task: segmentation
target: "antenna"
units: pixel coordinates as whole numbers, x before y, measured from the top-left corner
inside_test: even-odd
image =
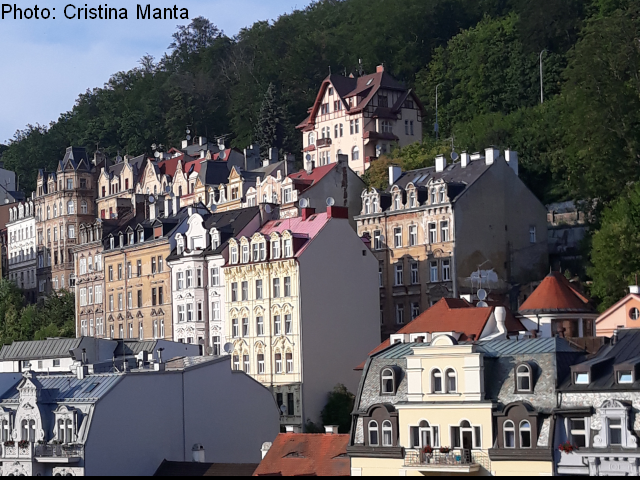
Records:
[[[326,205],[329,207],[331,207],[335,205],[335,201],[333,197],[328,197],[326,201]]]
[[[151,204],[155,203],[155,199],[151,194],[148,198],[149,203]]]
[[[231,354],[233,351],[233,344],[231,343],[226,343],[223,348],[224,350],[227,354]]]
[[[477,296],[480,301],[482,301],[486,300],[487,296],[486,290],[482,289],[482,288],[478,290],[477,295]]]
[[[224,149],[220,151],[219,155],[219,159],[224,160],[226,157],[226,153]]]
[[[309,206],[309,202],[308,199],[304,198],[302,198],[299,203],[301,208],[307,208]]]

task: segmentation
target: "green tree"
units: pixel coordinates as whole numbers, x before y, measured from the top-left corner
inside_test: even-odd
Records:
[[[329,394],[327,403],[321,413],[322,421],[324,425],[338,425],[340,433],[349,433],[351,428],[351,414],[353,410],[355,398],[344,385],[339,384],[334,387],[333,391]]]
[[[283,152],[283,148],[287,141],[285,134],[285,122],[286,122],[284,110],[277,97],[275,84],[270,83],[261,106],[259,116],[255,126],[254,137],[255,143],[259,144],[262,160],[269,158],[269,148],[277,148],[281,155]]]
[[[640,184],[635,184],[628,194],[621,197],[603,212],[599,230],[593,235],[591,257],[592,267],[588,270],[593,279],[592,293],[600,300],[599,308],[603,311],[625,296],[627,286],[635,283],[635,275],[640,273],[640,256],[638,248],[640,244]]]

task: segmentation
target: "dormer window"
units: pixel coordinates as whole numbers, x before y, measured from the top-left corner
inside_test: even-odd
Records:
[[[504,440],[504,448],[511,449],[515,449],[515,427],[513,421],[508,420],[503,424]]]
[[[447,393],[456,393],[457,391],[457,376],[455,370],[449,368],[446,372],[446,379]]]
[[[144,241],[144,230],[140,230],[138,233],[138,241],[139,243],[143,243]]]
[[[220,240],[219,233],[216,229],[212,229],[211,232],[211,241],[212,249],[214,250],[220,247]]]
[[[364,213],[366,215],[370,214],[370,200],[368,198],[365,200],[365,204]]]
[[[134,233],[132,232],[131,231],[128,235],[128,243],[129,245],[133,245],[135,241]]]
[[[279,259],[280,257],[280,242],[277,240],[271,242],[272,258],[275,259]]]
[[[184,253],[184,239],[181,234],[176,237],[177,247],[177,251],[178,255],[180,255]]]
[[[110,237],[110,249],[114,249],[115,247],[115,241],[114,237]]]
[[[590,383],[590,376],[588,372],[576,372],[578,373],[574,373],[574,384],[579,385],[589,385]]]
[[[416,206],[416,193],[414,189],[410,194],[410,208],[415,208]]]
[[[431,196],[431,204],[437,204],[437,190],[434,188],[432,188],[430,192]]]
[[[532,392],[532,377],[531,370],[530,366],[524,364],[520,365],[516,368],[516,378],[517,392]]]
[[[618,370],[616,376],[618,385],[619,384],[630,384],[634,383],[634,375],[632,370]]]
[[[390,368],[382,369],[381,376],[381,394],[386,395],[395,395],[396,391],[395,386],[395,374],[394,370]]]
[[[444,203],[445,201],[445,188],[443,185],[439,190],[440,203]]]
[[[260,255],[260,259],[261,261],[265,261],[266,259],[266,243],[264,242],[260,242],[259,245]]]
[[[396,210],[400,210],[401,206],[401,203],[400,194],[396,194],[394,197],[394,209]]]
[[[121,233],[119,236],[119,244],[120,248],[123,248],[124,246],[124,235]]]
[[[372,206],[372,213],[378,213],[378,201],[377,197],[373,197]]]
[[[231,263],[233,264],[237,264],[238,262],[238,249],[236,246],[232,246],[234,247],[231,247]]]
[[[284,242],[284,257],[287,258],[291,257],[293,255],[292,248],[292,243],[291,239],[285,239]]]
[[[249,246],[248,244],[244,244],[243,246],[242,244],[242,263],[249,263],[249,258],[250,260],[249,253]]]
[[[260,252],[259,248],[260,248],[258,243],[253,243],[252,248],[252,261],[254,262],[258,262],[260,259]]]

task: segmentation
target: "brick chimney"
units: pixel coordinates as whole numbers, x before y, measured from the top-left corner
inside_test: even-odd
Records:
[[[349,208],[343,207],[334,206],[331,206],[327,207],[327,217],[330,218],[347,219],[349,218],[348,209]]]
[[[337,435],[338,433],[338,426],[334,425],[326,425],[325,428],[325,433],[329,435]]]
[[[384,65],[378,65],[376,69],[376,73],[382,73],[386,70],[385,69]]]
[[[308,218],[315,214],[315,208],[307,207],[305,208],[301,208],[301,216],[303,221],[309,220],[308,219]]]

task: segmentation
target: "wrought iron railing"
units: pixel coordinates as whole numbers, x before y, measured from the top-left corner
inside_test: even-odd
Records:
[[[485,452],[477,450],[469,450],[460,449],[445,453],[440,453],[437,449],[430,453],[424,453],[420,451],[408,450],[405,457],[405,466],[412,467],[428,466],[433,467],[440,467],[465,466],[478,465],[489,471],[490,469],[490,460],[488,456]]]
[[[82,457],[83,455],[83,445],[69,445],[65,444],[59,445],[53,445],[46,444],[42,445],[37,445],[35,449],[35,457],[59,458]]]

